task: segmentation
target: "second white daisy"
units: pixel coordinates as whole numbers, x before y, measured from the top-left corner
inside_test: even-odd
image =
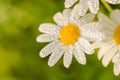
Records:
[[[99,52],[98,53],[98,59],[101,59],[102,57],[102,63],[105,67],[109,64],[112,59],[113,59],[114,67],[114,74],[117,75],[120,73],[120,56],[117,55],[120,55],[120,10],[114,10],[110,15],[111,19],[110,19],[106,16],[104,14],[100,13],[98,17],[100,22],[102,22],[100,23],[104,25],[103,26],[102,30],[103,28],[103,33],[104,33],[106,37],[105,40],[98,42],[97,42],[92,45],[96,48],[100,48]]]
[[[95,22],[90,22],[94,19],[94,15],[90,13],[81,18],[80,19],[78,15],[78,18],[74,17],[74,12],[70,9],[66,9],[62,12],[64,13],[59,12],[55,14],[54,19],[54,21],[58,24],[45,23],[40,25],[39,30],[41,32],[46,33],[37,37],[37,41],[40,42],[51,42],[40,51],[40,55],[41,57],[45,57],[51,54],[51,55],[48,61],[48,65],[50,66],[54,66],[57,62],[62,56],[64,53],[64,57],[63,62],[65,67],[68,68],[70,65],[71,64],[73,55],[80,64],[86,64],[86,58],[84,53],[90,54],[94,53],[94,50],[89,42],[96,41],[100,41],[103,37],[103,36],[99,31],[99,30],[101,26],[99,23]]]

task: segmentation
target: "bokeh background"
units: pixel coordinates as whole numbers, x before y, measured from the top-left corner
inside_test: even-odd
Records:
[[[87,59],[87,64],[85,65],[78,64],[76,60],[74,59],[69,69],[63,68],[62,57],[59,61],[54,67],[48,67],[47,62],[49,57],[43,59],[39,57],[39,52],[41,48],[42,48],[49,43],[37,43],[36,41],[36,37],[40,34],[41,34],[38,30],[39,24],[47,22],[51,22],[54,23],[52,19],[53,16],[56,12],[61,11],[64,9],[64,0],[0,0],[0,80],[120,80],[120,75],[116,77],[113,73],[113,65],[111,62],[107,68],[102,66],[101,61],[98,61],[96,53],[92,55],[86,55]],[[100,11],[108,15],[107,11],[101,3],[100,10]],[[118,8],[120,8],[120,5],[111,5],[113,9]]]

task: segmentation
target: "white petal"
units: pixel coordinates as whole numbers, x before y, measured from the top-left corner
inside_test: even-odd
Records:
[[[86,40],[82,38],[80,38],[79,41],[80,46],[82,46],[84,50],[87,54],[93,54],[94,52],[94,50],[91,44]]]
[[[88,2],[88,0],[80,0],[80,3],[84,3]]]
[[[65,6],[65,8],[69,8],[70,7],[78,1],[79,0],[65,0],[64,4]]]
[[[55,14],[53,18],[55,22],[60,26],[58,27],[62,27],[67,23],[64,18],[61,12],[59,12]]]
[[[42,58],[43,58],[47,56],[51,53],[52,53],[53,49],[57,46],[57,43],[56,42],[52,42],[50,43],[42,49],[41,50],[39,54]]]
[[[80,19],[80,23],[82,23],[82,25],[87,23],[92,22],[92,21],[95,17],[95,15],[91,13],[89,13],[85,15],[81,18]],[[78,24],[79,24],[79,23],[78,22]]]
[[[110,29],[104,25],[103,25],[101,29],[101,32],[105,34],[103,35],[108,38],[105,39],[111,38],[112,40],[113,38],[114,31]],[[101,24],[103,24],[102,21]]]
[[[104,43],[100,41],[96,41],[98,42],[95,42],[92,44],[93,48],[98,48],[102,47],[102,46]]]
[[[115,63],[114,66],[114,71],[113,71],[116,76],[118,76],[120,72],[120,63]]]
[[[58,39],[58,36],[56,35],[44,34],[40,35],[39,35],[36,40],[38,42],[48,42]]]
[[[108,41],[110,40],[105,41],[107,40],[103,41],[99,41],[95,42],[92,44],[93,48],[100,48],[113,43],[115,41],[112,40]]]
[[[88,5],[91,12],[95,14],[98,12],[99,8],[99,0],[88,0]]]
[[[98,32],[93,33],[89,32],[84,32],[84,35],[82,32],[82,37],[89,41],[90,42],[100,41],[104,39],[104,37],[102,33]]]
[[[54,47],[54,50],[50,57],[48,61],[48,65],[52,67],[53,66],[55,65],[62,56],[64,52],[64,48],[60,45],[58,45],[58,47],[57,45],[55,49]]]
[[[73,8],[71,14],[70,20],[71,22],[75,20],[75,19],[79,19],[78,8],[79,8],[79,4],[76,4]]]
[[[98,57],[99,61],[107,52],[108,54],[108,51],[112,48],[114,43],[112,43],[110,42],[109,44],[102,47],[100,49],[98,53]]]
[[[87,1],[89,0],[80,0],[79,5],[78,12],[79,16],[83,16],[87,13],[88,7]]]
[[[85,38],[86,39],[91,42],[92,40],[92,42],[95,41],[100,41],[104,39],[105,38],[104,34],[100,32],[100,30],[101,24],[97,23],[98,22],[94,22],[92,23],[86,24],[81,27],[81,36]]]
[[[59,33],[59,29],[60,29],[57,25],[49,23],[44,23],[46,24],[41,24],[39,27],[39,31],[49,34],[58,34]]]
[[[84,16],[86,13],[88,9],[88,5],[85,3],[78,3],[80,4],[76,4],[73,8],[71,16],[73,19],[79,19],[80,16]]]
[[[109,3],[114,4],[120,4],[120,0],[105,0]]]
[[[120,44],[118,48],[119,50],[120,52]]]
[[[118,47],[117,46],[113,46],[110,50],[106,52],[102,60],[102,64],[106,67],[110,62],[118,50]]]
[[[68,48],[65,52],[63,62],[65,67],[68,68],[69,68],[70,65],[72,61],[73,51],[73,47],[72,46]]]
[[[114,64],[114,73],[117,77],[119,75],[120,71],[120,51],[118,51],[118,52],[114,57],[112,60],[112,61]]]
[[[117,23],[119,26],[120,22],[120,10],[116,9],[117,10],[112,11],[110,15],[111,19]],[[118,27],[117,25],[116,27]]]
[[[71,15],[71,11],[73,10],[69,9],[65,9],[63,12],[63,16],[67,24],[69,22]]]
[[[110,20],[108,17],[101,13],[99,13],[98,16],[99,20],[104,26],[105,27],[106,27],[110,30],[114,31],[114,30],[117,25],[113,22],[115,21]]]
[[[93,32],[97,30],[98,31],[101,29],[102,25],[101,23],[97,22],[93,22],[86,24],[80,27],[83,27],[85,30]]]
[[[76,59],[78,62],[79,63],[84,65],[85,63],[86,65],[86,58],[84,53],[82,52],[84,51],[81,51],[80,47],[77,43],[75,46],[75,48],[74,55]]]
[[[113,57],[112,62],[115,63],[120,63],[120,51],[118,51],[116,55]]]

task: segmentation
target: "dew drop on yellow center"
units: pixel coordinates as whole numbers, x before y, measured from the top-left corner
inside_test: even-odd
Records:
[[[118,26],[115,30],[114,35],[114,39],[117,45],[120,45],[120,26]]]
[[[78,39],[80,35],[80,31],[78,27],[79,26],[77,26],[73,24],[68,24],[64,26],[60,31],[60,41],[66,45],[69,46],[67,45],[71,45],[75,43]]]

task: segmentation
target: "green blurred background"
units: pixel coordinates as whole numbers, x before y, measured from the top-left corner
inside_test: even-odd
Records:
[[[40,33],[38,30],[39,24],[47,22],[51,22],[54,23],[52,19],[53,16],[56,12],[61,11],[64,9],[64,0],[0,0],[0,80],[120,80],[120,76],[116,77],[113,73],[113,65],[111,62],[107,68],[106,68],[102,66],[101,61],[98,61],[96,53],[92,55],[87,55],[87,64],[85,65],[78,64],[76,60],[74,59],[69,69],[63,68],[62,57],[59,61],[54,67],[48,67],[47,62],[49,57],[43,59],[39,57],[39,53],[40,49],[44,47],[47,43],[38,43],[36,42],[36,38]],[[100,11],[105,12],[103,13],[108,14],[106,10],[104,8],[102,4],[101,7]],[[120,8],[120,5],[116,5],[112,7],[115,8]]]

